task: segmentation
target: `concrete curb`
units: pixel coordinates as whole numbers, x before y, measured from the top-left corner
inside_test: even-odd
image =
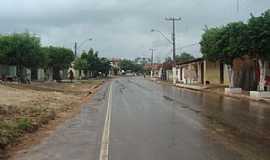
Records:
[[[221,95],[228,97],[235,98],[240,99],[238,98],[259,102],[270,104],[270,99],[258,98],[254,98],[247,95],[239,94],[229,94],[213,91],[208,89],[211,89],[207,87],[196,86],[180,84],[177,84],[175,85],[171,83],[157,80],[153,80],[149,79],[152,81],[160,84],[161,83],[173,86],[180,88],[183,88],[191,90],[199,91],[204,92],[213,93]]]

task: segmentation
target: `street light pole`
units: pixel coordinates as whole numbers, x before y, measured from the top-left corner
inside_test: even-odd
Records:
[[[151,52],[151,65],[153,68],[153,61],[154,49],[152,48],[148,50],[152,51]]]
[[[85,40],[78,46],[78,44],[75,40],[74,50],[74,54],[76,58],[77,57],[78,49],[80,49],[84,43],[88,41],[92,41],[94,39],[91,38],[89,38]]]
[[[151,79],[153,76],[153,60],[154,52],[154,48],[149,49],[151,52]]]
[[[155,29],[151,29],[151,32],[156,32],[160,33],[163,37],[164,38],[171,44],[173,44],[173,43],[169,38],[168,39],[166,35],[165,37],[165,34],[160,31]]]

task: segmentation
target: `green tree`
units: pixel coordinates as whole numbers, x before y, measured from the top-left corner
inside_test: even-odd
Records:
[[[89,73],[90,71],[91,77],[97,77],[98,75],[99,66],[99,62],[98,51],[94,51],[94,50],[92,47],[88,52],[87,57],[88,69]]]
[[[203,33],[201,41],[200,43],[201,47],[201,51],[204,57],[205,58],[211,60],[217,60],[221,58],[222,56],[222,48],[219,46],[217,45],[220,43],[218,43],[222,36],[223,28],[219,28],[215,27],[216,28],[206,28],[204,31],[204,35]]]
[[[164,64],[165,63],[173,63],[173,61],[171,57],[166,57],[165,60]]]
[[[21,82],[26,82],[26,70],[24,69],[29,68],[41,66],[40,65],[43,56],[41,51],[40,53],[40,39],[37,37],[27,32],[25,33],[16,33],[11,35],[1,36],[0,41],[0,46],[1,58],[5,59],[4,60],[4,63],[10,65],[15,65],[17,66],[18,76]]]
[[[130,60],[124,59],[125,60],[121,60],[119,64],[120,69],[125,71],[129,71],[127,70],[132,71],[134,70],[134,62]]]
[[[265,60],[270,60],[270,14],[270,10],[268,10],[260,16],[256,17],[252,15],[248,22],[249,36],[248,43],[249,41],[249,53],[252,57],[256,57],[258,60],[260,68],[260,77],[259,90],[264,90],[265,82],[266,67]]]
[[[234,73],[232,67],[233,69],[233,60],[236,58],[241,57],[246,54],[247,54],[248,50],[248,29],[247,25],[242,22],[234,22],[220,28],[216,28],[206,29],[204,34],[203,34],[201,42],[200,41],[201,47],[201,51],[204,57],[205,58],[211,60],[219,60],[227,64],[228,68],[230,83],[230,87],[234,87]]]
[[[0,64],[7,64],[7,50],[10,45],[9,38],[10,37],[6,36],[0,35]]]
[[[179,63],[185,62],[188,61],[195,59],[191,54],[184,52],[179,55],[176,55],[176,62]]]
[[[144,73],[144,65],[142,64],[136,64],[135,62],[133,71],[137,73]]]
[[[137,73],[143,73],[144,71],[144,65],[142,64],[138,64],[134,61],[126,59],[125,59],[121,61],[120,60],[119,66],[121,70],[134,72]]]
[[[87,76],[88,66],[87,59],[77,58],[74,63],[74,68],[77,70],[79,70],[80,77],[81,75],[82,70],[85,76],[86,74]]]
[[[59,47],[55,47],[51,46],[43,49],[46,51],[46,52],[48,59],[47,63],[48,67],[53,69],[53,76],[55,80],[61,80],[60,74],[60,70],[68,69],[71,64],[74,60],[74,58],[75,58],[72,50],[65,48]]]
[[[137,57],[135,60],[136,65],[137,64],[140,64],[144,66],[146,64],[151,63],[151,59],[149,58],[141,57]]]
[[[100,58],[99,61],[99,67],[98,71],[102,73],[105,77],[107,77],[111,69],[111,61],[106,58],[102,57],[104,58]]]
[[[75,60],[75,69],[79,70],[83,70],[85,75],[90,72],[91,77],[97,77],[99,74],[99,72],[106,77],[108,76],[109,72],[111,69],[111,62],[106,58],[99,58],[98,56],[98,52],[93,49],[90,49],[87,54],[85,51],[80,57]]]

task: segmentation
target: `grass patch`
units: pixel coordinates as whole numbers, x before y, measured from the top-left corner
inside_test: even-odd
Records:
[[[0,149],[3,149],[9,145],[16,142],[19,137],[26,133],[30,133],[35,131],[41,126],[48,123],[50,119],[51,120],[55,118],[55,112],[51,110],[47,109],[33,108],[20,108],[13,106],[9,106],[1,107],[0,105],[0,111],[1,109],[0,116]]]

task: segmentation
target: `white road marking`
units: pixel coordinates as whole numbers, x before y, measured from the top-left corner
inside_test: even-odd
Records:
[[[111,110],[112,100],[112,83],[110,86],[108,99],[107,110],[105,122],[102,136],[101,146],[100,151],[99,160],[108,160],[109,158],[109,149],[110,137],[110,133],[111,117],[111,112],[112,108]]]

